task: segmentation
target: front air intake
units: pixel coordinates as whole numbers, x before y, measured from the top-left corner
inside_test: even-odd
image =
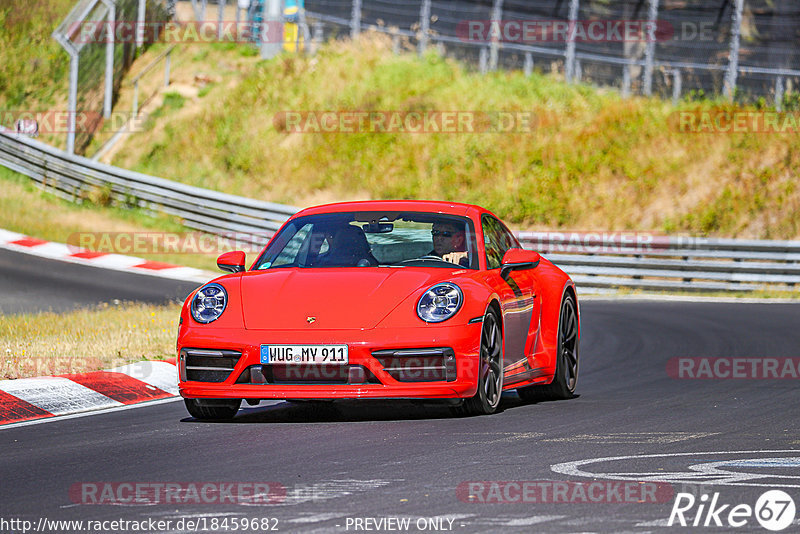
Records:
[[[428,382],[455,381],[457,376],[455,357],[453,349],[447,347],[443,348],[397,349],[381,350],[372,352],[372,356],[380,362],[386,372],[394,379],[400,382]]]
[[[181,360],[180,364],[182,380],[219,383],[225,381],[230,375],[242,354],[241,352],[231,350],[186,348],[181,350]]]

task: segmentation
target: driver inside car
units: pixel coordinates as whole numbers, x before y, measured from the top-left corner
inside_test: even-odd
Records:
[[[429,254],[437,256],[448,262],[463,266],[468,266],[468,255],[465,249],[466,241],[464,230],[460,225],[446,222],[437,222],[433,224],[431,232],[433,243],[433,249]]]

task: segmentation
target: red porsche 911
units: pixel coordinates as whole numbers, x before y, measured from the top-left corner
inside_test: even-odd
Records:
[[[254,405],[264,399],[315,400],[368,398],[372,399],[446,399],[457,413],[490,415],[498,408],[502,391],[516,389],[522,400],[571,398],[577,382],[580,325],[577,295],[571,277],[536,252],[524,250],[511,232],[491,212],[474,205],[427,201],[371,201],[334,204],[305,209],[289,218],[247,270],[244,251],[228,252],[218,258],[218,266],[229,273],[192,292],[183,306],[177,345],[179,360],[179,387],[189,413],[197,419],[222,419],[234,417],[243,399]]]

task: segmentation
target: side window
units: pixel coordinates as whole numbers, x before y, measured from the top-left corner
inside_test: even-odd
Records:
[[[482,224],[484,236],[484,243],[486,255],[487,267],[489,270],[501,267],[502,258],[505,253],[512,245],[509,244],[503,226],[495,219],[489,216],[482,217]]]
[[[300,228],[286,245],[277,258],[272,262],[272,266],[275,267],[290,265],[294,265],[298,260],[298,254],[300,251],[302,246],[311,230],[311,224],[307,224]]]

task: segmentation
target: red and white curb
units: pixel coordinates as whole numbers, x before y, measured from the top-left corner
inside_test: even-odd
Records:
[[[5,380],[0,381],[0,426],[39,419],[121,407],[145,402],[172,398],[178,395],[178,379],[175,363],[167,361],[143,361],[108,370],[77,374]]]
[[[0,248],[36,255],[41,257],[121,271],[173,279],[204,283],[217,276],[213,273],[194,268],[163,263],[130,256],[85,250],[63,244],[46,241],[6,230],[0,228]]]

